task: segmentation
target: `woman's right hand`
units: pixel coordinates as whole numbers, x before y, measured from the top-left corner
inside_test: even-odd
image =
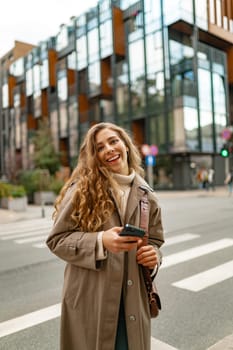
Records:
[[[125,236],[121,236],[118,234],[122,231],[123,227],[114,227],[104,232],[103,231],[102,241],[103,239],[103,244],[104,248],[113,253],[124,252],[129,251],[135,248],[137,248],[137,242],[141,240],[139,237]]]

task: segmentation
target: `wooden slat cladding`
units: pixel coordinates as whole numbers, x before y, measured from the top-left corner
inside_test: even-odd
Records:
[[[86,122],[88,121],[89,105],[88,99],[86,95],[85,94],[81,94],[79,95],[78,96],[79,113],[80,117],[80,123]]]
[[[21,87],[20,92],[20,104],[21,108],[25,108],[26,106],[26,98],[25,89],[25,85],[24,83]]]
[[[63,166],[68,166],[68,142],[66,138],[62,139],[59,140],[59,141],[61,156],[61,162]]]
[[[110,58],[105,59],[101,60],[101,92],[103,96],[112,96],[112,86],[110,85],[111,73],[111,63]]]
[[[231,84],[233,84],[233,63],[232,65],[233,59],[233,48],[231,47],[227,52],[227,56],[228,72],[228,82]]]
[[[76,89],[75,81],[76,83],[76,71],[71,69],[67,69],[68,88],[69,92],[69,96],[74,96],[76,92],[75,87]]]
[[[13,107],[14,105],[14,89],[16,85],[16,78],[12,76],[9,76],[8,79],[8,85],[9,101],[9,107]]]
[[[211,0],[213,1],[208,0],[208,9],[209,27],[208,29],[210,33],[232,44],[233,42],[233,34],[230,30],[230,25],[231,27],[230,21],[232,21],[233,19],[233,0],[222,0],[220,3],[219,0]],[[214,17],[215,18],[210,19],[210,13],[212,13]],[[213,6],[213,8],[210,7]]]
[[[49,50],[48,53],[49,71],[49,84],[50,86],[55,87],[56,85],[56,71],[57,53],[53,50]]]
[[[41,108],[42,116],[43,116],[47,117],[49,113],[48,108],[48,99],[47,90],[42,90],[41,99]]]
[[[123,15],[123,11],[113,6],[112,12],[113,30],[113,39],[114,51],[116,55],[123,56],[125,55],[125,37],[124,26]]]
[[[139,146],[143,144],[145,138],[144,135],[144,122],[143,120],[139,120],[137,121],[132,121],[132,129],[134,141],[137,146]]]
[[[36,130],[37,128],[37,119],[34,118],[32,114],[28,114],[27,119],[27,127],[30,131],[32,129]]]

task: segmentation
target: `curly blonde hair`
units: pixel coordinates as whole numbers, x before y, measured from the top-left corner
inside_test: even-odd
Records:
[[[100,163],[97,156],[96,141],[96,136],[99,131],[107,128],[117,133],[120,138],[125,144],[128,149],[128,166],[144,178],[144,171],[141,165],[141,157],[137,148],[133,143],[130,136],[123,128],[111,123],[98,123],[91,127],[88,131],[81,146],[77,165],[70,177],[62,189],[55,203],[55,208],[54,217],[56,217],[61,202],[72,183],[75,187],[75,191],[72,199],[73,209],[71,217],[73,219],[75,228],[85,231],[93,232],[98,231],[114,211],[115,206],[113,198],[109,189],[112,189],[115,195],[117,192],[117,185],[110,171]]]

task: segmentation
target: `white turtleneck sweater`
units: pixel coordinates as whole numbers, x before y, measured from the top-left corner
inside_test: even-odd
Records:
[[[118,184],[119,186],[119,195],[120,203],[118,203],[121,216],[124,218],[129,194],[131,187],[131,185],[134,179],[135,175],[135,172],[132,168],[131,171],[129,175],[124,175],[116,173],[113,174],[114,178]],[[103,244],[102,238],[103,234],[103,231],[100,231],[97,237],[97,246],[96,248],[97,260],[101,260],[106,259],[107,255],[107,251],[104,249]]]

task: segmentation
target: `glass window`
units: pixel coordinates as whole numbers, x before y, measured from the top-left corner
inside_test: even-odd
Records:
[[[212,110],[211,99],[211,76],[209,71],[202,69],[199,68],[198,71],[198,80],[199,100],[199,105],[201,110],[205,110],[210,111]],[[205,122],[203,120],[203,122],[205,126]],[[202,122],[201,120],[201,124],[202,126]]]
[[[118,109],[118,113],[121,117],[121,119],[124,118],[126,119],[128,116],[128,112],[129,94],[128,73],[128,67],[126,63],[124,62],[121,62],[117,63],[117,69],[116,67],[117,76],[116,83],[117,81],[116,93],[117,105]]]
[[[68,55],[67,60],[67,68],[72,70],[76,70],[77,69],[76,66],[76,53],[74,50],[72,53]]]
[[[49,85],[49,72],[48,59],[46,59],[42,61],[41,68],[41,88],[43,89],[48,87]]]
[[[19,59],[10,65],[9,70],[11,75],[16,76],[14,77],[19,77],[23,75],[24,73],[24,62],[23,58],[21,58]]]
[[[161,19],[160,20],[161,15],[161,11],[160,0],[144,0],[145,19],[146,27],[146,32],[148,33],[152,30],[154,29],[155,30],[159,28],[160,28],[161,24],[160,25]]]
[[[88,32],[88,52],[89,62],[92,62],[99,58],[99,43],[98,28],[95,28]]]
[[[8,84],[3,84],[2,89],[2,104],[3,108],[7,108],[9,105],[9,95]]]
[[[14,94],[14,107],[19,107],[20,105],[20,94],[21,93],[17,92],[15,93]]]
[[[51,107],[50,119],[51,133],[53,142],[56,152],[59,152],[59,137],[58,120],[58,113],[56,108],[52,106]]]
[[[223,114],[227,115],[226,114],[226,95],[224,78],[221,76],[215,73],[213,73],[213,94],[214,108],[215,112]]]
[[[40,79],[40,67],[39,65],[35,65],[33,68],[33,79],[34,85],[33,83],[34,87],[33,89],[34,93],[34,97],[39,96],[41,94]]]
[[[100,77],[100,62],[98,61],[89,65],[88,70],[89,91],[90,94],[98,94],[100,91],[101,78]]]
[[[146,105],[145,91],[145,69],[144,54],[143,41],[139,40],[134,42],[129,45],[129,54],[130,72],[131,102],[132,110],[134,114],[142,114],[142,109]],[[134,58],[137,57],[137,59]]]
[[[132,5],[138,2],[138,0],[121,0],[121,9],[124,10],[131,6]]]
[[[63,25],[62,27],[61,25],[61,29],[58,35],[57,34],[56,43],[56,50],[59,51],[63,49],[68,46],[68,30],[67,26]]]
[[[193,108],[188,107],[184,107],[183,112],[184,110],[184,119],[185,139],[185,144],[187,149],[190,150],[198,150],[198,119],[197,110]]]
[[[26,71],[26,96],[29,96],[33,94],[33,71],[34,70],[30,69]]]
[[[81,36],[83,37],[78,38],[76,42],[77,48],[77,60],[78,70],[80,70],[86,67],[87,67],[87,41],[86,36]]]
[[[57,81],[58,89],[58,97],[60,101],[67,101],[68,95],[67,78],[68,77],[64,76],[59,78],[58,79],[58,83]]]
[[[75,102],[69,105],[69,144],[70,156],[73,157],[77,157],[78,143],[78,107],[76,102]]]
[[[163,70],[163,59],[162,40],[161,31],[157,32],[146,36],[146,55],[147,71],[149,74]]]
[[[111,22],[110,20],[105,22],[100,25],[100,36],[101,54],[101,58],[103,58],[111,55],[113,51],[112,29],[112,20]]]

